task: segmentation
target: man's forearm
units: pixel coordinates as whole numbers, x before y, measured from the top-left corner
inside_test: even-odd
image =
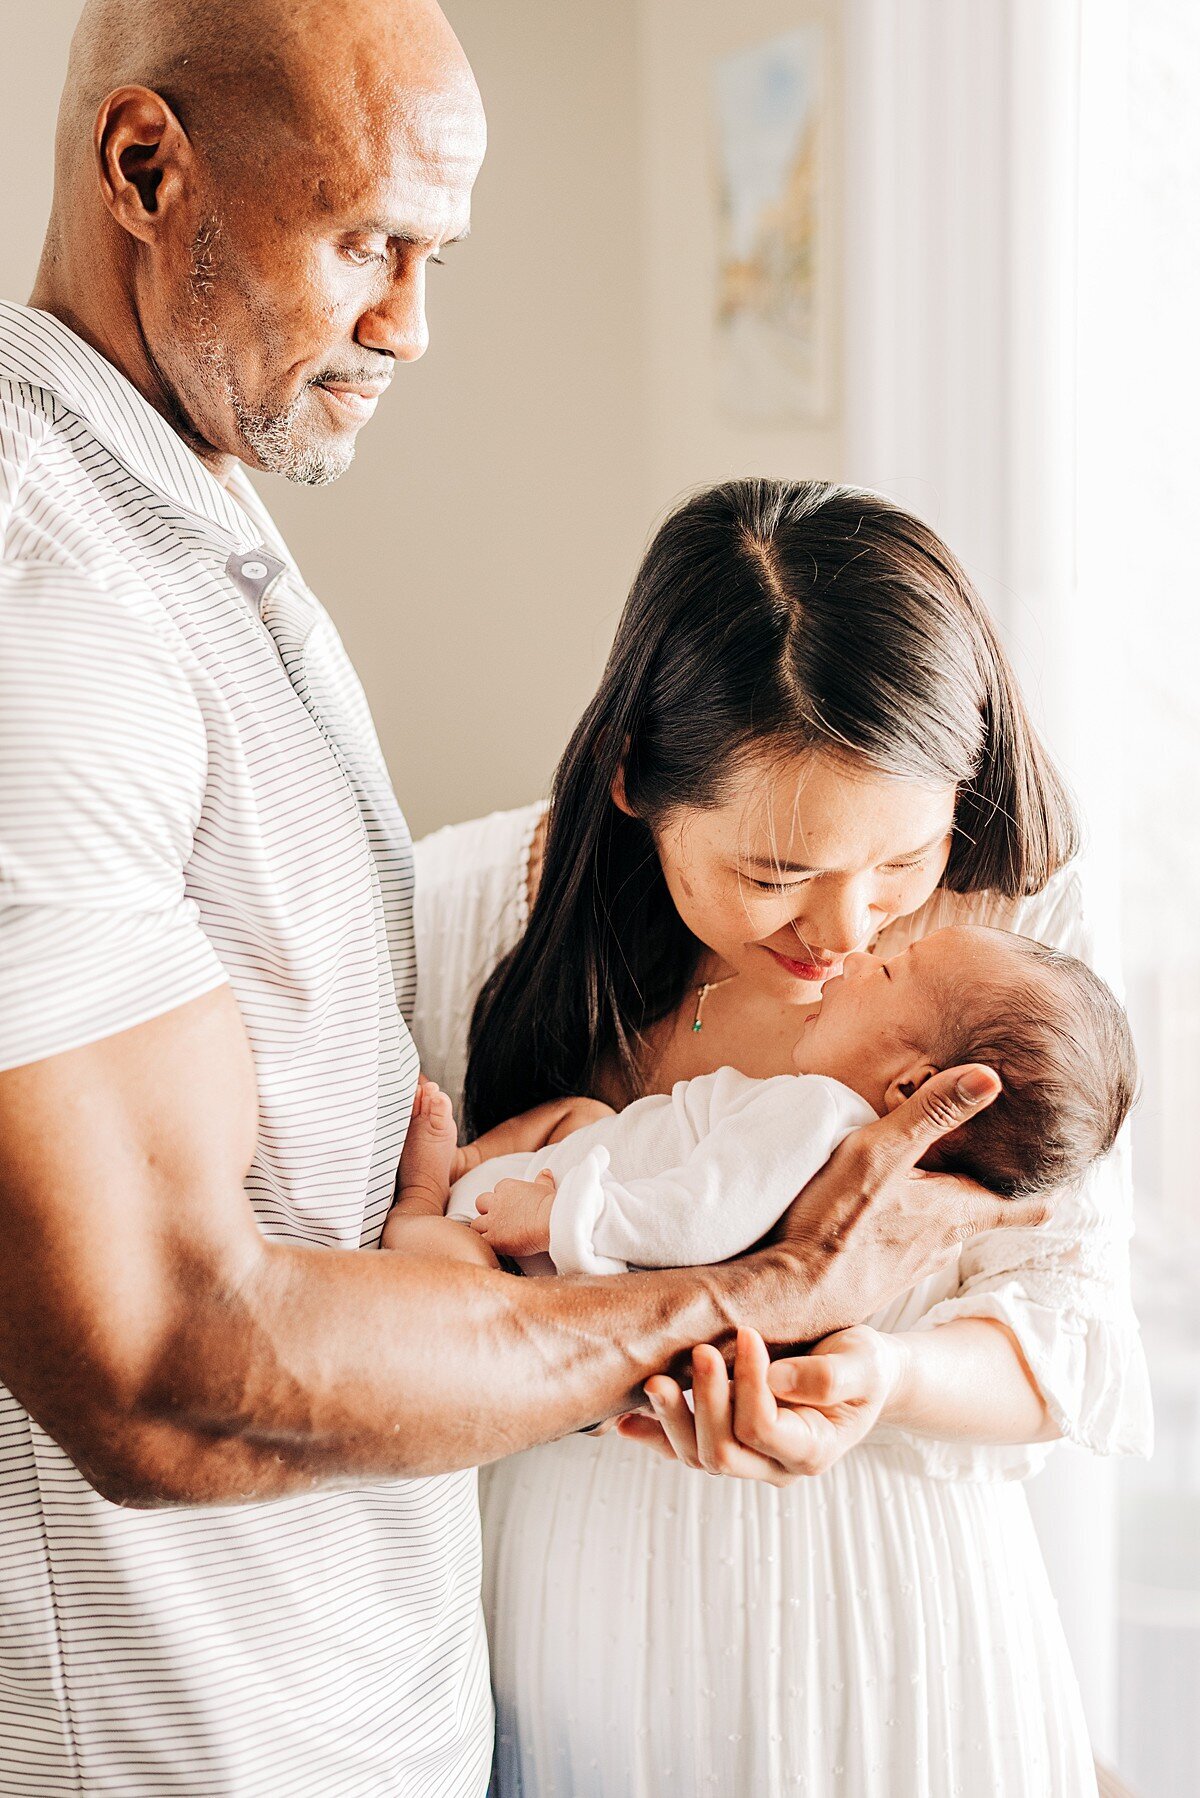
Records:
[[[234,1291],[199,1301],[164,1347],[130,1424],[146,1474],[130,1476],[131,1502],[222,1503],[379,1479],[433,1474],[484,1463],[582,1427],[631,1405],[648,1375],[665,1368],[699,1341],[731,1341],[738,1324],[753,1322],[775,1341],[807,1336],[811,1314],[804,1259],[779,1248],[727,1267],[629,1276],[618,1280],[522,1280],[498,1272],[386,1253],[346,1253],[268,1245]]]

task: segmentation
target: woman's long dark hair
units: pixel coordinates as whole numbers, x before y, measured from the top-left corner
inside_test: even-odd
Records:
[[[992,621],[961,566],[930,527],[876,495],[824,483],[740,480],[701,492],[682,504],[659,530],[639,569],[598,691],[574,733],[556,773],[539,888],[525,935],[484,986],[473,1015],[465,1113],[474,1134],[551,1096],[593,1092],[601,1071],[635,1097],[643,1032],[679,1005],[694,977],[702,947],[679,918],[661,870],[652,829],[674,809],[717,806],[747,753],[793,754],[817,747],[848,755],[889,776],[958,787],[954,834],[943,886],[956,892],[1034,893],[1076,852],[1077,827],[1066,791],[1034,732]],[[621,770],[631,818],[610,796]]]

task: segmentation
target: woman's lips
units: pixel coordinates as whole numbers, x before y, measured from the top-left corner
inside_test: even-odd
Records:
[[[842,964],[840,960],[821,963],[794,959],[768,947],[768,952],[796,980],[806,984],[822,984],[839,972]]]

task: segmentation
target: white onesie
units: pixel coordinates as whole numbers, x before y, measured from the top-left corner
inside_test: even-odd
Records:
[[[781,1075],[757,1080],[727,1068],[676,1084],[669,1095],[651,1095],[545,1149],[493,1158],[454,1184],[447,1215],[467,1223],[476,1216],[476,1199],[505,1178],[530,1180],[547,1168],[557,1184],[550,1226],[550,1257],[530,1257],[524,1264],[529,1272],[620,1274],[630,1269],[715,1264],[747,1251],[765,1235],[846,1135],[877,1116],[866,1101],[839,1081],[820,1075]]]

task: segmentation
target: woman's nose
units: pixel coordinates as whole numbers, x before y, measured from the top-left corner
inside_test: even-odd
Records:
[[[864,894],[854,886],[848,885],[816,900],[809,908],[800,931],[804,938],[829,956],[836,957],[848,956],[871,936],[870,912]]]

